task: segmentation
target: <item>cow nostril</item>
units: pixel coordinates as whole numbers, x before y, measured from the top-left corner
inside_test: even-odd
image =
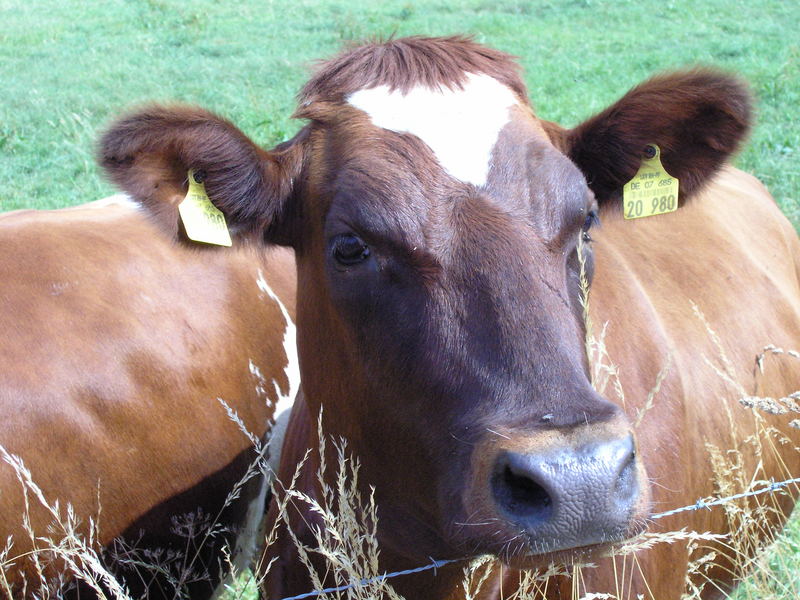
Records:
[[[495,499],[502,508],[511,515],[518,518],[524,518],[527,522],[534,521],[546,521],[550,518],[552,511],[552,500],[546,489],[535,480],[530,473],[517,469],[510,462],[496,472],[492,481],[493,492]]]

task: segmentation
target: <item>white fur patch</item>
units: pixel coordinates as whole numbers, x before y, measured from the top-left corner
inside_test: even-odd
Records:
[[[276,302],[285,320],[286,326],[283,342],[287,363],[285,370],[289,384],[287,393],[283,394],[277,382],[272,381],[278,399],[269,436],[269,471],[262,480],[258,494],[248,505],[244,525],[238,536],[231,556],[234,568],[232,572],[218,584],[212,595],[213,600],[220,598],[233,583],[233,575],[242,573],[249,567],[263,537],[262,527],[264,522],[267,492],[279,466],[280,454],[290,412],[300,384],[299,364],[296,348],[296,328],[288,313],[285,306],[271,288],[264,277],[263,272],[259,269],[256,282],[260,290]],[[264,398],[268,407],[272,405],[266,392],[266,379],[258,365],[250,359],[248,367],[251,374],[256,381],[256,392],[258,396]],[[223,403],[230,417],[232,411]]]
[[[296,328],[288,313],[285,306],[269,286],[264,277],[263,272],[259,269],[257,284],[259,288],[278,304],[286,323],[283,342],[287,363],[285,371],[289,384],[289,389],[287,393],[283,394],[277,382],[273,380],[273,384],[278,398],[273,419],[274,423],[271,430],[269,465],[273,474],[277,472],[280,460],[280,454],[290,412],[300,385],[300,375],[296,344]],[[253,366],[251,361],[251,372],[253,372]]]
[[[141,205],[126,194],[122,193],[119,193],[114,195],[82,205],[81,207],[90,208],[104,208],[110,206],[121,206],[136,210],[141,210]]]
[[[258,495],[248,505],[244,526],[237,537],[232,557],[234,569],[215,589],[212,598],[217,599],[228,589],[233,580],[232,574],[242,573],[250,566],[250,562],[263,538],[261,528],[265,515],[265,505],[268,489],[277,472],[280,460],[281,450],[292,406],[299,388],[300,381],[299,364],[296,348],[296,328],[284,305],[265,280],[263,273],[259,268],[257,282],[260,290],[276,302],[285,320],[286,326],[283,342],[287,363],[285,370],[289,385],[287,393],[283,394],[276,380],[271,381],[278,397],[268,437],[269,445],[268,471],[262,480]],[[267,381],[258,365],[251,359],[248,366],[250,372],[256,381],[256,394],[264,399],[268,407],[272,407],[272,401],[268,397],[266,389]],[[232,412],[228,409],[229,417]]]
[[[464,182],[478,186],[485,185],[488,175],[492,151],[501,130],[510,119],[509,108],[519,102],[509,88],[490,76],[468,73],[463,90],[434,89],[421,85],[404,94],[398,91],[390,92],[386,85],[358,91],[348,96],[348,103],[368,114],[375,125],[389,130],[416,135],[432,149],[443,168],[452,176]]]

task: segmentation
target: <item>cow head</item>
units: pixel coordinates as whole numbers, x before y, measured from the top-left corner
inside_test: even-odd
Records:
[[[581,268],[591,275],[590,229],[599,217],[618,218],[620,189],[636,172],[647,144],[659,144],[666,169],[680,180],[683,202],[733,153],[748,127],[749,96],[734,79],[706,70],[661,76],[632,90],[611,108],[570,131],[536,118],[512,58],[461,38],[409,39],[357,47],[324,64],[301,93],[297,116],[309,121],[294,140],[265,153],[227,122],[196,108],[149,108],[121,120],[102,138],[101,161],[117,184],[150,207],[167,229],[180,234],[175,206],[185,194],[187,169],[203,170],[209,196],[226,215],[241,243],[279,243],[295,248],[298,273],[298,346],[306,400],[315,413],[324,406],[326,431],[345,437],[362,462],[362,479],[376,486],[383,548],[410,559],[493,553],[517,564],[531,564],[532,556],[604,546],[637,532],[648,509],[648,487],[629,422],[618,407],[596,393],[589,381],[579,298]]]

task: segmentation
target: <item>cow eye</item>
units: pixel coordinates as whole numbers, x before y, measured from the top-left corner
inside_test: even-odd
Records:
[[[599,217],[596,210],[592,210],[588,212],[582,228],[582,235],[584,241],[591,241],[591,238],[589,234],[589,231],[592,226],[599,223]]]
[[[333,255],[336,261],[341,264],[347,266],[351,266],[359,263],[370,257],[370,249],[361,238],[353,234],[344,234],[336,237],[333,242],[332,249]]]
[[[599,223],[599,218],[598,214],[596,210],[590,210],[587,215],[583,227],[583,231],[587,231],[594,225]]]

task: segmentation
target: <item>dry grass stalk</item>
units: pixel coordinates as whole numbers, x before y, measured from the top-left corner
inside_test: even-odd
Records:
[[[651,389],[643,406],[637,413],[636,419],[634,421],[634,428],[638,428],[647,412],[653,408],[655,399],[661,388],[662,384],[672,365],[673,356],[670,352],[667,357],[667,362],[658,373],[655,384]]]
[[[174,516],[173,529],[184,534],[186,545],[183,552],[165,552],[160,549],[137,548],[121,542],[106,551],[101,546],[99,532],[100,502],[98,488],[97,515],[89,519],[84,528],[71,504],[62,509],[58,500],[49,501],[19,457],[8,452],[0,445],[0,458],[13,469],[23,489],[24,514],[20,517],[33,549],[23,555],[14,554],[14,541],[10,536],[0,553],[0,596],[10,599],[33,597],[43,599],[57,598],[77,580],[92,588],[102,600],[129,600],[128,592],[111,571],[110,564],[162,577],[175,591],[175,598],[186,597],[185,590],[188,584],[208,576],[204,569],[197,566],[203,546],[225,531],[218,525],[222,511],[239,497],[245,484],[255,476],[266,476],[268,467],[266,460],[268,445],[249,432],[237,413],[220,399],[229,417],[253,444],[257,456],[229,492],[218,515],[191,514]],[[12,587],[9,573],[20,568],[23,561],[30,562],[38,580],[22,582],[23,589]],[[41,506],[49,515],[51,522],[46,532],[34,531],[31,518],[33,506]],[[232,571],[226,583],[230,587],[240,586],[229,548],[222,548],[223,558]]]
[[[770,354],[775,355],[781,355],[785,354],[795,359],[800,360],[800,352],[793,350],[787,350],[777,347],[773,344],[769,344],[763,348],[756,358],[756,365],[761,373],[764,374],[764,360],[766,356]]]
[[[519,579],[515,587],[511,590],[503,589],[504,594],[502,597],[506,600],[533,600],[547,597],[548,590],[552,579],[557,576],[568,577],[572,575],[572,568],[565,565],[550,563],[546,569],[536,569],[519,572]],[[581,566],[584,568],[592,568],[595,566],[587,563]]]
[[[797,403],[800,398],[800,392],[796,392],[785,397],[776,399],[769,397],[748,396],[742,397],[739,401],[742,405],[748,408],[753,408],[766,413],[774,415],[782,415],[790,413],[788,412],[800,413],[800,404]]]
[[[327,442],[322,427],[322,414],[318,420],[319,451],[319,464],[316,476],[322,498],[315,498],[290,486],[281,486],[280,496],[291,501],[298,510],[315,512],[323,526],[312,526],[313,546],[305,545],[291,529],[285,503],[280,511],[280,519],[285,525],[297,549],[301,562],[307,570],[314,589],[322,589],[324,582],[333,583],[333,587],[352,586],[343,591],[332,593],[327,597],[360,600],[380,598],[402,600],[387,579],[380,577],[377,535],[377,508],[374,501],[374,489],[365,502],[359,490],[358,460],[348,456],[345,439],[331,442],[335,453],[335,480],[331,485],[324,476],[328,473]],[[325,573],[318,572],[311,558],[316,555],[325,561]]]
[[[613,556],[624,556],[637,553],[644,550],[648,550],[659,544],[665,543],[670,544],[681,542],[685,542],[696,543],[700,541],[716,541],[726,539],[727,535],[717,534],[713,534],[708,532],[700,533],[682,528],[681,530],[668,532],[645,532],[625,542],[612,551]]]
[[[107,569],[101,558],[96,535],[96,522],[90,518],[87,528],[81,528],[82,524],[71,505],[67,504],[63,511],[58,501],[49,501],[36,483],[21,458],[8,452],[4,447],[0,445],[0,458],[12,468],[23,489],[25,508],[23,523],[33,548],[24,556],[9,556],[14,542],[10,539],[1,556],[0,571],[4,572],[2,588],[9,599],[18,597],[22,594],[35,594],[42,599],[58,597],[66,574],[81,581],[95,591],[99,599],[130,600],[126,590]],[[27,588],[32,582],[25,582],[25,590],[12,589],[5,573],[11,568],[18,566],[22,560],[30,560],[38,577],[35,590]],[[51,522],[48,535],[41,535],[34,531],[31,521],[31,500],[50,514]],[[82,534],[80,529],[86,529],[88,533]]]
[[[484,555],[473,559],[464,569],[464,577],[462,584],[465,600],[474,600],[479,597],[482,587],[492,574],[497,565],[496,559],[492,556]]]
[[[605,395],[609,384],[613,386],[614,393],[621,405],[625,408],[625,397],[619,377],[619,372],[616,366],[610,359],[605,343],[608,323],[604,323],[599,335],[595,335],[594,326],[589,312],[590,296],[590,285],[586,269],[586,248],[583,235],[578,235],[577,254],[579,265],[579,284],[580,290],[579,301],[581,306],[585,332],[585,348],[590,369],[591,382],[593,386],[601,395]]]
[[[733,535],[727,536],[686,531],[646,534],[623,545],[614,554],[623,557],[622,574],[617,573],[618,563],[614,560],[615,578],[624,583],[627,567],[623,558],[630,555],[636,561],[636,552],[648,549],[657,543],[686,543],[690,556],[701,553],[689,563],[684,598],[699,598],[704,588],[709,582],[708,574],[721,557],[721,549],[725,549],[725,555],[732,559],[739,580],[751,572],[754,561],[763,560],[763,549],[772,539],[765,525],[769,512],[777,509],[773,497],[763,500],[748,500],[729,503],[725,508]],[[595,337],[589,314],[589,288],[586,276],[582,244],[579,243],[581,301],[586,327],[586,347],[591,366],[592,382],[600,394],[604,393],[609,382],[614,382],[614,393],[624,407],[624,394],[619,379],[619,372],[610,359],[605,345],[606,323],[599,336]],[[791,394],[784,398],[776,399],[748,396],[737,380],[736,372],[723,347],[720,339],[696,304],[692,303],[692,311],[703,324],[717,351],[716,362],[704,357],[705,362],[740,396],[742,405],[777,414],[797,413],[799,394]],[[749,478],[744,476],[744,462],[738,450],[740,441],[735,432],[735,422],[728,403],[725,404],[731,426],[731,452],[726,454],[709,452],[715,470],[718,495],[723,496],[749,490],[761,483],[753,472]],[[785,436],[773,428],[767,428],[762,418],[759,422],[759,433],[744,440],[750,446],[752,454],[759,460],[767,450],[777,453],[776,444],[787,444]],[[672,363],[670,355],[633,424],[637,427],[652,406]],[[800,360],[800,353],[769,346],[757,358],[758,368],[763,372],[765,354],[784,354]],[[580,571],[576,570],[573,579],[573,598],[603,598],[607,596],[590,592],[580,597]],[[618,586],[617,594],[609,597],[627,600],[630,594]],[[791,426],[800,427],[800,418],[791,422]],[[763,597],[765,585],[757,585]],[[800,593],[794,593],[785,597],[800,597]]]
[[[711,565],[720,563],[721,556],[731,562],[733,579],[746,583],[738,592],[737,598],[758,600],[794,598],[800,597],[800,582],[788,578],[778,579],[774,568],[761,568],[766,560],[794,563],[795,568],[800,566],[795,550],[787,554],[782,553],[778,533],[767,524],[784,518],[781,507],[777,504],[778,496],[788,494],[788,490],[782,489],[771,494],[731,500],[723,505],[731,534],[726,544],[707,549],[694,544],[689,551],[703,550],[707,553],[690,563],[695,566],[694,574],[707,574]],[[693,304],[693,311],[702,322],[718,350],[717,362],[705,357],[705,362],[730,386],[742,406],[750,408],[756,430],[755,434],[742,438],[733,417],[731,403],[724,403],[729,423],[730,449],[725,451],[713,445],[707,444],[717,495],[726,496],[770,485],[763,473],[764,459],[768,457],[783,465],[782,476],[788,479],[797,475],[791,473],[783,461],[778,446],[789,444],[790,440],[776,428],[769,427],[759,411],[775,415],[800,412],[797,402],[800,394],[794,393],[779,399],[748,395],[741,384],[737,382],[732,365],[725,355],[718,337],[697,306]],[[755,359],[757,371],[764,374],[764,357],[769,354],[783,354],[799,360],[800,352],[788,351],[769,345]],[[694,583],[689,578],[686,598],[699,598],[705,585],[711,583],[706,575],[704,582]],[[783,573],[792,573],[791,568]],[[765,552],[771,546],[771,551]]]
[[[772,414],[786,414],[790,412],[800,413],[800,391],[797,391],[785,397],[779,398],[745,397],[740,401],[744,406]],[[756,368],[761,375],[765,374],[765,357],[768,355],[785,355],[796,360],[800,360],[800,352],[793,350],[786,350],[770,344],[763,349],[756,358]],[[800,430],[800,419],[793,419],[787,424],[792,427]]]

